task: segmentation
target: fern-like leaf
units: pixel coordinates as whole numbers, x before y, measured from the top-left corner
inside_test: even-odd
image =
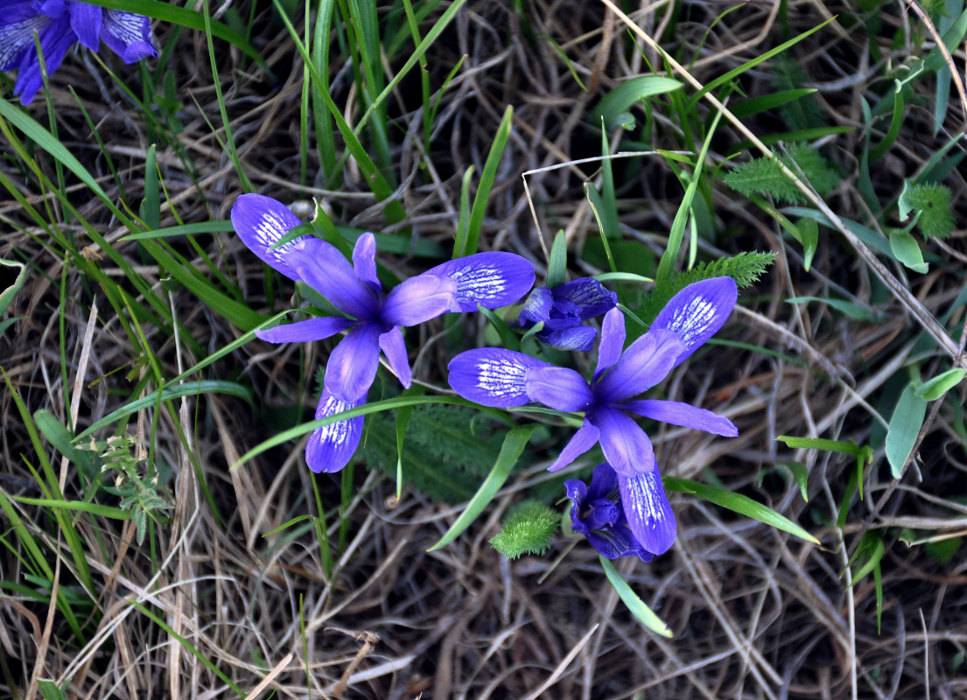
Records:
[[[773,263],[777,253],[743,252],[733,256],[711,261],[701,262],[691,269],[677,274],[667,283],[658,285],[647,295],[642,298],[634,310],[636,316],[646,324],[650,324],[672,297],[687,286],[699,281],[716,277],[728,276],[733,278],[740,289],[754,285]]]
[[[756,194],[770,196],[776,200],[796,204],[806,202],[805,196],[792,181],[782,172],[780,162],[795,173],[803,176],[820,195],[825,195],[838,185],[840,178],[835,168],[815,149],[805,144],[791,144],[787,149],[787,153],[778,155],[774,158],[756,158],[738,166],[724,176],[723,180],[727,186],[745,195]]]
[[[533,554],[542,555],[549,548],[551,539],[559,528],[561,519],[559,514],[535,500],[526,500],[514,507],[508,515],[501,531],[490,540],[491,546],[501,554],[511,559],[515,559],[525,554]]]
[[[404,483],[439,501],[454,503],[469,499],[492,467],[499,453],[501,438],[494,423],[478,412],[468,408],[433,404],[415,407],[407,427],[402,458],[402,470]],[[365,441],[357,453],[356,459],[391,476],[395,476],[397,460],[394,417],[388,413],[378,413],[371,417],[365,436]]]

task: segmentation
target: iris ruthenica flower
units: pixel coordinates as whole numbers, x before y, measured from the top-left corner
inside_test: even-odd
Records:
[[[608,463],[596,465],[589,486],[580,480],[568,480],[563,483],[571,502],[570,517],[572,530],[583,535],[598,552],[611,560],[626,556],[636,556],[644,562],[652,561],[652,553],[643,548],[632,532],[622,506],[616,473]],[[657,470],[649,473],[649,478],[658,480]],[[670,513],[665,517],[674,517]]]
[[[150,23],[147,17],[123,11],[106,9],[85,3],[62,0],[0,0],[0,70],[19,69],[14,90],[25,106],[42,86],[40,63],[34,41],[34,32],[38,34],[46,70],[49,76],[59,67],[68,50],[78,41],[91,50],[97,51],[101,40],[128,64],[149,56],[157,57],[158,53],[151,38]]]
[[[324,297],[344,316],[318,317],[257,332],[258,337],[274,343],[315,341],[348,331],[329,356],[323,391],[315,415],[318,420],[362,405],[377,372],[381,350],[391,371],[406,388],[411,385],[411,371],[401,328],[416,325],[445,313],[476,311],[479,305],[491,309],[515,303],[531,288],[535,276],[532,264],[520,256],[503,252],[480,253],[446,262],[399,284],[384,296],[375,261],[376,244],[373,234],[365,233],[356,240],[351,264],[333,245],[312,236],[304,236],[271,250],[274,245],[301,221],[279,202],[263,195],[248,194],[238,197],[231,214],[233,224],[242,241],[267,264],[294,280],[304,282]],[[307,447],[307,462],[314,471],[338,471],[349,461],[361,437],[363,418],[338,421],[313,432]]]
[[[655,555],[666,552],[676,537],[676,525],[658,476],[652,442],[631,416],[635,415],[729,437],[737,435],[737,428],[726,418],[689,404],[673,401],[635,399],[660,382],[722,326],[738,299],[733,279],[724,276],[691,284],[672,298],[646,333],[623,350],[625,338],[624,318],[618,308],[610,310],[604,318],[596,369],[590,383],[573,369],[557,367],[519,352],[495,348],[474,349],[457,355],[449,364],[449,382],[459,395],[483,405],[495,407],[515,407],[534,401],[556,410],[584,413],[584,422],[548,470],[559,470],[600,442],[605,457],[616,472],[622,504],[629,526],[640,544]]]
[[[527,329],[539,322],[545,323],[536,335],[538,339],[550,346],[564,350],[590,351],[596,335],[595,329],[581,325],[583,321],[603,314],[616,306],[617,295],[603,287],[600,282],[592,278],[580,278],[551,288],[541,287],[532,291],[523,305],[519,317],[519,323]]]

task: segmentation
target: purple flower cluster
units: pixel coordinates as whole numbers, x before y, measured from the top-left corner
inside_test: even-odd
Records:
[[[410,387],[411,373],[401,328],[416,325],[448,312],[475,312],[478,306],[491,309],[515,303],[532,287],[535,276],[533,265],[522,257],[504,252],[479,253],[446,262],[399,284],[384,296],[377,274],[375,237],[366,232],[356,240],[351,265],[333,245],[307,235],[272,249],[300,220],[278,201],[255,193],[239,196],[230,215],[236,231],[247,247],[272,267],[293,280],[305,282],[328,300],[343,316],[319,317],[258,332],[259,337],[274,343],[315,341],[347,331],[329,357],[323,391],[315,413],[317,420],[363,405],[378,369],[380,352],[404,387]],[[307,463],[314,472],[334,472],[343,468],[355,452],[362,433],[363,417],[335,422],[312,433],[307,448]]]
[[[694,283],[677,294],[659,314],[647,332],[624,349],[625,333],[623,314],[615,307],[604,317],[596,369],[590,382],[572,369],[558,367],[519,352],[496,348],[473,349],[457,355],[449,364],[449,383],[462,396],[485,406],[512,407],[534,402],[560,411],[584,413],[584,422],[548,470],[559,470],[599,443],[616,476],[622,509],[635,539],[649,552],[658,555],[670,549],[678,530],[656,469],[655,454],[647,434],[635,423],[634,415],[726,436],[737,436],[737,430],[730,420],[703,409],[680,402],[634,398],[658,384],[724,324],[737,300],[736,284],[731,278],[721,277]]]
[[[69,49],[77,42],[96,52],[101,40],[128,64],[149,56],[157,57],[158,53],[151,38],[150,23],[147,17],[127,12],[103,8],[82,2],[63,0],[0,0],[0,70],[19,69],[14,89],[24,105],[30,102],[42,85],[40,62],[33,37],[37,33],[47,73],[52,74],[60,65]]]
[[[571,368],[558,367],[524,353],[500,348],[477,348],[459,354],[450,361],[448,382],[459,395],[483,406],[507,408],[534,402],[558,411],[583,414],[583,423],[548,469],[558,471],[599,443],[608,462],[596,466],[590,485],[571,479],[564,484],[571,501],[571,526],[606,557],[638,556],[643,562],[670,549],[678,529],[659,476],[651,442],[634,417],[642,417],[725,436],[738,435],[731,421],[710,411],[681,402],[641,398],[723,326],[738,298],[733,279],[720,277],[691,284],[671,299],[645,334],[625,348],[625,324],[614,295],[595,280],[586,278],[531,292],[520,313],[518,322],[527,328],[543,322],[537,336],[549,346],[584,351],[591,349],[597,332],[582,322],[604,313],[596,368],[590,381]],[[341,315],[313,318],[256,332],[260,338],[275,343],[316,341],[345,333],[330,355],[315,417],[319,420],[364,405],[382,354],[389,369],[406,388],[413,379],[402,330],[446,313],[500,308],[517,302],[531,289],[536,274],[531,263],[516,255],[499,252],[478,253],[441,264],[402,282],[384,294],[375,263],[376,242],[371,232],[357,238],[350,263],[335,247],[310,235],[278,244],[301,221],[282,204],[263,195],[245,194],[237,199],[230,216],[236,231],[248,248],[283,275],[306,284],[326,298]],[[306,461],[314,472],[336,472],[353,457],[362,433],[363,417],[340,420],[314,431],[307,442]]]

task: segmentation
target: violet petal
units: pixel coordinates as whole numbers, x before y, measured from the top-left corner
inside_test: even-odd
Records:
[[[634,397],[659,383],[668,375],[682,351],[683,347],[677,335],[671,331],[651,329],[632,343],[617,362],[595,382],[595,392],[601,402],[613,403]]]
[[[607,460],[615,471],[620,475],[628,475],[655,470],[655,459],[652,444],[645,432],[628,416],[619,410],[606,406],[599,406],[594,408],[589,417],[600,430],[600,438],[602,449]]]
[[[354,418],[337,421],[313,431],[308,440],[306,450],[306,461],[312,471],[329,473],[341,470],[351,459],[357,447],[361,437],[364,418],[359,416]],[[337,414],[365,404],[365,398],[354,402],[349,402],[340,400],[324,389],[315,413],[316,420]]]
[[[475,311],[478,305],[492,309],[516,303],[532,286],[535,278],[533,265],[521,256],[504,252],[484,252],[449,261],[428,270],[427,274],[453,279],[457,284],[456,296],[457,308],[451,310],[465,312]]]
[[[529,370],[540,367],[551,367],[551,365],[521,353],[499,348],[479,348],[460,353],[451,360],[448,366],[450,386],[462,397],[483,405],[493,407],[510,407],[524,405],[530,401],[526,387],[526,376]]]
[[[546,367],[535,367],[528,370],[525,376],[525,389],[529,398],[551,408],[562,411],[584,411],[595,399],[585,379],[577,372],[567,368],[548,366]]]
[[[548,467],[548,471],[554,472],[564,468],[593,447],[599,441],[600,431],[596,426],[586,419],[580,428],[575,433],[554,462]]]
[[[364,324],[353,329],[340,341],[331,354],[327,366],[325,378],[325,386],[332,395],[343,401],[351,402],[364,399],[377,373],[380,348],[378,340],[381,332],[376,324]]]
[[[292,229],[303,222],[281,203],[274,199],[260,194],[242,194],[236,199],[231,211],[231,220],[234,228],[240,239],[250,250],[267,264],[296,282],[302,278],[290,263],[289,256],[307,240],[309,236],[296,239],[274,249],[269,250]]]
[[[356,324],[353,320],[340,317],[317,317],[289,324],[285,324],[262,330],[256,330],[255,335],[261,339],[273,343],[310,342],[325,339]]]
[[[719,277],[693,283],[674,296],[661,311],[652,325],[650,330],[665,329],[675,332],[679,337],[684,347],[684,352],[673,364],[672,369],[683,361],[720,329],[729,316],[737,301],[737,286],[731,277]]]
[[[378,341],[380,347],[385,355],[390,368],[405,388],[409,388],[412,381],[412,374],[402,332],[399,327],[395,327],[380,335]]]
[[[353,267],[339,251],[329,243],[313,237],[309,237],[301,243],[301,247],[288,254],[287,260],[295,269],[301,279],[322,295],[340,311],[361,321],[372,321],[378,315],[380,303],[373,290],[357,277]]]
[[[703,431],[726,437],[734,437],[738,436],[738,430],[730,420],[711,411],[681,402],[661,400],[640,400],[621,403],[620,408],[650,419],[669,424]]]
[[[657,470],[628,476],[618,473],[618,481],[623,509],[629,526],[637,541],[648,551],[658,555],[663,554],[672,546],[677,534],[677,525]]]

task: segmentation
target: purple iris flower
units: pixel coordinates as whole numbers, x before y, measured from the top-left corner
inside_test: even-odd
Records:
[[[600,442],[604,455],[617,474],[623,509],[635,538],[649,553],[662,554],[671,546],[676,535],[676,525],[656,471],[655,455],[649,438],[629,414],[730,437],[739,434],[731,421],[710,411],[676,401],[634,399],[657,384],[707,340],[724,324],[737,300],[736,283],[729,277],[720,277],[691,284],[670,300],[647,332],[623,350],[625,335],[623,316],[616,307],[604,317],[596,370],[590,382],[572,369],[558,367],[519,352],[495,348],[475,349],[459,354],[449,364],[449,383],[460,396],[491,407],[515,407],[534,401],[559,411],[584,412],[584,422],[548,470],[559,470]]]
[[[316,341],[347,331],[330,355],[325,376],[324,390],[315,414],[318,420],[362,405],[376,375],[381,350],[389,367],[406,388],[411,385],[411,371],[401,328],[419,324],[447,312],[477,311],[478,305],[491,309],[515,303],[531,288],[535,277],[533,265],[521,256],[503,252],[479,253],[443,263],[394,287],[384,297],[375,262],[376,243],[372,233],[365,233],[356,240],[351,264],[333,245],[309,235],[270,249],[301,221],[281,203],[263,195],[245,194],[237,198],[230,215],[236,232],[249,249],[279,272],[316,290],[345,316],[317,317],[256,332],[259,337],[273,343]],[[359,417],[337,422],[314,431],[307,445],[307,462],[313,471],[337,472],[349,461],[361,437],[363,418]]]
[[[568,497],[573,501],[570,511],[571,529],[584,535],[592,546],[607,559],[615,559],[626,556],[636,556],[644,562],[652,561],[653,555],[640,544],[632,532],[622,506],[617,476],[613,468],[605,462],[595,467],[589,486],[580,480],[566,480],[564,484]],[[657,470],[649,473],[653,479],[658,480]]]
[[[541,287],[533,290],[522,307],[518,321],[524,328],[529,328],[540,322],[544,323],[543,328],[536,334],[538,339],[550,346],[564,350],[588,351],[592,348],[596,334],[595,329],[582,325],[582,322],[605,313],[616,306],[618,296],[593,278],[580,278],[551,288]]]
[[[60,65],[69,48],[78,41],[93,51],[97,51],[101,40],[128,64],[148,56],[157,57],[158,53],[151,38],[150,23],[147,17],[127,12],[103,8],[85,3],[65,0],[0,0],[0,70],[19,69],[14,91],[25,105],[30,102],[43,83],[33,35],[37,31],[48,76],[52,74]]]

